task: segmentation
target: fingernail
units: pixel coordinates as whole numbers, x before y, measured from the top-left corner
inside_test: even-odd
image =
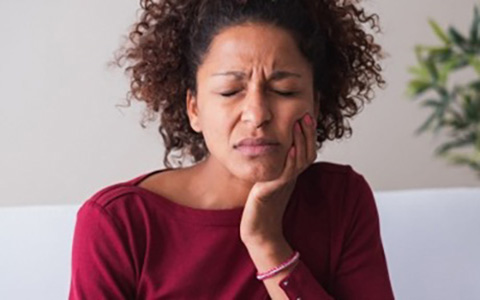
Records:
[[[305,121],[307,125],[311,126],[313,124],[313,120],[311,116],[309,115],[311,114],[306,114],[304,118]]]

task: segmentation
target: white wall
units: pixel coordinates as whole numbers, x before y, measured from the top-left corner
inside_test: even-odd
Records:
[[[0,168],[0,206],[33,204],[78,203],[105,185],[132,178],[150,170],[163,168],[163,151],[161,138],[154,124],[143,130],[139,124],[143,106],[135,103],[129,108],[116,108],[115,104],[122,104],[129,82],[119,69],[110,70],[105,67],[135,19],[138,1],[115,0],[57,1],[53,0],[33,1],[0,1],[0,20],[1,46],[0,89],[2,93],[2,106],[0,110],[0,135],[1,139]],[[413,133],[428,115],[428,111],[420,109],[418,104],[405,98],[404,91],[408,77],[406,67],[415,63],[413,44],[437,42],[427,24],[427,17],[433,17],[443,25],[455,24],[466,31],[472,16],[473,0],[415,1],[376,0],[367,2],[380,15],[385,33],[380,40],[390,54],[390,58],[385,61],[385,76],[389,84],[386,90],[377,91],[377,96],[352,123],[354,130],[353,136],[340,142],[329,142],[317,159],[349,164],[365,175],[375,190],[403,189],[427,187],[480,186],[480,182],[468,168],[453,167],[433,156],[433,150],[442,140],[427,134],[416,138]]]

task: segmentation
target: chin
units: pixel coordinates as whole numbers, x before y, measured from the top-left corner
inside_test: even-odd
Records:
[[[243,180],[248,181],[253,183],[256,182],[270,181],[275,179],[279,177],[283,170],[283,165],[273,161],[251,160],[251,161],[237,165],[233,168],[237,177]]]

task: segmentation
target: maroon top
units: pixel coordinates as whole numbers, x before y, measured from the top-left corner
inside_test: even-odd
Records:
[[[270,299],[264,283],[256,278],[256,268],[239,236],[239,228],[243,207],[223,210],[210,210],[187,207],[171,201],[137,185],[141,180],[166,169],[150,172],[124,182],[120,182],[103,188],[85,201],[77,213],[72,252],[72,269],[69,299]],[[379,218],[373,193],[365,178],[350,166],[326,162],[314,163],[298,177],[296,186],[286,209],[283,221],[284,235],[289,245],[300,253],[300,261],[289,274],[278,285],[285,291],[289,299],[349,299],[388,300],[394,298],[380,234]]]

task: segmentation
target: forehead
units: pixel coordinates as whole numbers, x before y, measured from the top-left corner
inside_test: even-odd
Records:
[[[298,70],[308,68],[308,63],[301,53],[292,35],[286,30],[271,25],[255,23],[257,24],[246,24],[229,27],[223,30],[214,37],[204,60],[203,65],[208,68],[240,68],[259,67],[271,69],[280,68],[290,68],[294,67]]]

